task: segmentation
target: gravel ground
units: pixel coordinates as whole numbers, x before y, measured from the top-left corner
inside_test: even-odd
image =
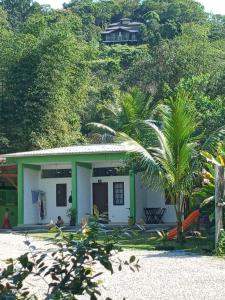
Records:
[[[139,273],[125,269],[121,272],[116,271],[112,276],[106,271],[102,277],[106,290],[103,289],[101,299],[105,299],[108,296],[115,300],[122,300],[124,296],[128,300],[147,300],[151,299],[170,300],[178,300],[189,299],[198,300],[225,299],[225,260],[204,256],[192,255],[179,251],[168,252],[158,251],[135,251],[127,250],[120,254],[121,258],[127,259],[130,255],[134,255],[140,259],[141,269]],[[24,237],[20,235],[4,234],[0,234],[0,259],[5,259],[8,257],[15,257],[23,253],[26,247],[23,243]],[[40,282],[32,280],[33,289],[40,299],[45,299],[41,295],[43,291],[44,287]],[[35,241],[35,245],[39,248],[45,247],[44,241]],[[81,299],[89,299],[82,296]]]

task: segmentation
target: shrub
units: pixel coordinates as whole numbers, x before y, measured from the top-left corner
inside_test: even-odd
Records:
[[[99,224],[97,218],[91,217],[88,224],[86,223],[78,230],[73,233],[65,234],[60,228],[53,241],[51,240],[49,249],[38,251],[28,240],[26,241],[29,251],[25,253],[15,260],[9,259],[6,267],[0,274],[0,295],[14,295],[16,299],[38,299],[31,292],[29,288],[24,285],[25,281],[30,275],[37,276],[47,284],[46,299],[77,299],[76,295],[89,295],[90,299],[94,300],[101,295],[99,277],[103,272],[96,273],[95,266],[97,262],[112,274],[114,271],[115,264],[112,264],[112,258],[120,272],[124,265],[134,271],[140,268],[138,261],[133,255],[129,260],[122,261],[114,255],[123,250],[117,242],[118,234],[123,234],[124,232],[119,233],[118,229],[110,234],[105,231],[104,225]],[[98,241],[101,234],[101,242]]]
[[[225,254],[225,231],[223,230],[221,230],[219,236],[215,251],[215,255],[220,256],[224,256]]]

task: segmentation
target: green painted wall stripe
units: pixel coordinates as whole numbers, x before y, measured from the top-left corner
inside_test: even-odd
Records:
[[[18,223],[19,225],[24,224],[24,168],[22,164],[20,162],[18,165]]]
[[[134,219],[135,222],[136,220],[136,207],[135,186],[135,174],[133,170],[130,170],[130,217]]]
[[[72,208],[75,208],[76,210],[76,214],[78,211],[78,207],[77,190],[77,163],[78,162],[74,161],[72,163]]]
[[[54,155],[42,156],[32,157],[8,158],[6,159],[7,163],[18,162],[25,164],[39,163],[58,162],[56,163],[63,162],[69,162],[73,161],[82,162],[89,162],[97,160],[102,161],[107,160],[105,161],[114,160],[122,160],[126,159],[127,155],[126,153],[110,153],[106,154],[102,153],[104,154],[89,154],[69,155]]]

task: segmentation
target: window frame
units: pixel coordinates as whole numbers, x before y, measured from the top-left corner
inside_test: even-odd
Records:
[[[124,193],[125,195],[124,190],[124,182],[122,181],[118,182],[113,182],[113,206],[124,206],[125,204]],[[120,201],[118,204],[117,200],[119,199],[116,199],[116,186],[117,184],[121,184],[122,186],[122,193],[120,191],[120,194],[122,194],[122,202]],[[117,189],[118,191],[118,188]]]

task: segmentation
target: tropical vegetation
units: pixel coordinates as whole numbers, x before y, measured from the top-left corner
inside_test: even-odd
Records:
[[[116,124],[109,125],[123,131],[127,121],[131,123],[129,133],[133,131],[132,126],[138,129],[133,120],[134,114],[141,117],[144,108],[148,106],[142,117],[148,117],[154,107],[168,97],[174,97],[180,88],[192,94],[192,101],[202,122],[202,127],[197,129],[202,135],[202,139],[224,123],[225,115],[224,95],[225,45],[225,16],[208,14],[197,1],[164,0],[160,1],[148,0],[115,0],[111,1],[73,0],[61,10],[53,10],[50,6],[42,5],[30,0],[20,0],[14,1],[0,0],[0,144],[2,153],[101,141],[99,138],[94,138],[86,124],[90,122],[104,123],[108,115],[103,107],[107,107],[116,114]],[[106,46],[101,43],[101,32],[108,23],[118,21],[123,16],[142,23],[140,44],[136,46],[120,45]],[[140,90],[138,97],[135,88]],[[128,93],[132,95],[133,99],[129,99]],[[122,112],[118,107],[123,106]],[[118,117],[122,118],[118,124]]]
[[[138,261],[135,256],[128,257],[127,260],[122,260],[115,256],[123,250],[117,241],[120,236],[122,237],[126,232],[118,230],[110,234],[99,224],[97,216],[91,216],[88,225],[85,221],[82,228],[69,234],[65,234],[58,228],[53,228],[50,230],[55,231],[54,237],[47,245],[47,249],[37,249],[34,242],[32,244],[28,238],[25,243],[28,248],[27,252],[16,259],[11,258],[7,260],[5,268],[1,270],[0,277],[0,293],[1,299],[18,299],[25,300],[38,298],[33,292],[31,287],[33,278],[38,278],[42,284],[42,299],[76,299],[80,295],[85,295],[92,300],[96,300],[102,294],[100,289],[101,283],[100,277],[103,272],[94,267],[97,263],[102,266],[103,270],[109,271],[109,274],[113,274],[115,267],[121,272],[124,267],[133,271],[139,271],[140,267]],[[101,233],[102,241],[98,238]]]
[[[198,179],[201,168],[196,170],[201,161],[199,154],[200,150],[207,150],[214,156],[215,150],[207,147],[208,141],[214,141],[215,132],[222,141],[221,128],[224,124],[225,114],[224,74],[225,66],[225,16],[206,13],[203,7],[197,1],[164,0],[160,1],[148,0],[115,0],[111,1],[73,0],[60,10],[53,10],[50,6],[42,5],[30,0],[20,0],[16,1],[0,0],[0,139],[1,153],[85,143],[111,142],[113,131],[107,135],[93,133],[88,123],[102,123],[131,137],[142,148],[143,163],[139,166],[148,176],[148,182],[154,185],[153,181],[161,180],[168,196],[176,205],[179,232],[183,202],[191,198],[192,189],[199,185]],[[123,16],[142,23],[140,43],[136,46],[122,45],[105,46],[101,41],[101,31],[111,22],[119,21]]]

